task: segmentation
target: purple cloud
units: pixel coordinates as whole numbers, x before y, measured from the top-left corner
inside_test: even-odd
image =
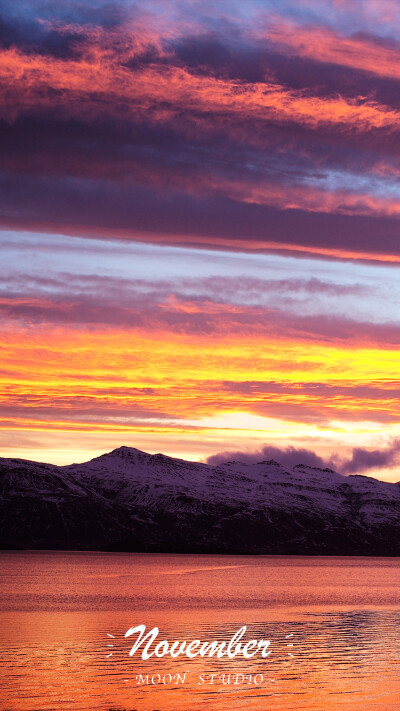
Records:
[[[400,448],[400,439],[394,439],[386,448],[371,450],[359,447],[353,449],[351,458],[346,459],[335,456],[326,460],[311,450],[290,446],[283,448],[267,445],[256,452],[230,451],[222,452],[211,456],[207,459],[207,463],[215,466],[230,461],[240,461],[250,465],[267,460],[274,460],[286,467],[291,468],[300,464],[312,467],[329,468],[346,475],[356,474],[376,469],[383,469],[397,464],[399,460]]]
[[[298,448],[291,446],[284,448],[280,448],[269,445],[267,445],[257,452],[244,452],[236,451],[219,453],[208,458],[207,463],[213,465],[223,464],[228,461],[239,461],[248,464],[254,464],[263,461],[274,460],[283,465],[290,468],[299,464],[303,464],[314,467],[323,468],[328,466],[326,462],[313,451],[302,448]]]
[[[373,469],[385,468],[393,465],[397,463],[399,452],[400,454],[400,440],[396,440],[385,449],[377,450],[368,450],[364,448],[354,448],[350,459],[340,464],[340,471],[345,474],[352,474]]]

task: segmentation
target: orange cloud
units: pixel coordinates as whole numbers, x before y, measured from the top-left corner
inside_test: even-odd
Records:
[[[378,196],[364,192],[357,191],[351,192],[343,189],[327,190],[307,185],[279,184],[261,180],[257,183],[234,180],[210,178],[207,184],[204,179],[198,187],[209,190],[218,191],[236,200],[260,205],[273,206],[279,209],[295,209],[312,212],[331,213],[354,215],[365,215],[396,216],[400,215],[400,200]],[[374,171],[383,175],[383,166]]]
[[[0,51],[1,115],[10,121],[27,111],[36,111],[46,108],[69,116],[93,119],[105,113],[119,116],[120,120],[134,117],[160,123],[178,118],[182,126],[199,131],[214,131],[230,125],[240,134],[242,121],[298,123],[314,129],[331,125],[348,130],[367,131],[375,129],[397,130],[400,124],[400,112],[364,98],[324,97],[313,96],[304,91],[295,91],[270,82],[249,83],[194,74],[185,68],[160,64],[152,64],[134,69],[126,67],[121,61],[118,42],[110,48],[101,31],[97,30],[95,38],[89,36],[82,56],[78,59],[61,59],[48,56],[27,54],[15,48]]]
[[[400,47],[380,44],[366,36],[358,36],[344,37],[338,35],[327,27],[301,27],[292,23],[284,22],[276,22],[268,30],[266,35],[268,39],[290,51],[297,56],[326,63],[331,63],[364,71],[380,76],[396,79],[400,79]]]

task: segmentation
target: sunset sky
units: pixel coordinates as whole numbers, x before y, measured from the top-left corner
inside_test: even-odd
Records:
[[[0,21],[0,236],[2,245],[0,307],[0,454],[58,463],[82,462],[121,444],[189,459],[264,458],[274,450],[286,462],[290,457],[394,481],[400,481],[400,3],[396,0],[141,0],[94,1],[3,0]]]

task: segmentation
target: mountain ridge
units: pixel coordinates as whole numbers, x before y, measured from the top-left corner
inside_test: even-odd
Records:
[[[160,453],[150,454],[134,448],[123,446],[83,463],[60,466],[14,458],[0,458],[0,544],[2,548],[153,551],[158,552],[194,552],[278,554],[400,555],[400,485],[360,475],[344,476],[328,468],[322,469],[301,464],[288,468],[271,459],[252,464],[232,461],[214,465],[177,459]]]

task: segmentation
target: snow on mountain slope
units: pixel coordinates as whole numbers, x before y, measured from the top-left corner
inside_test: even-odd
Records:
[[[216,466],[176,459],[159,454],[151,455],[133,448],[121,447],[88,462],[61,467],[20,460],[0,459],[0,504],[4,513],[1,531],[3,547],[67,547],[105,549],[279,553],[357,553],[398,554],[400,526],[400,486],[361,476],[346,477],[327,469],[321,470],[300,464],[289,470],[273,460],[252,464],[229,462]]]

